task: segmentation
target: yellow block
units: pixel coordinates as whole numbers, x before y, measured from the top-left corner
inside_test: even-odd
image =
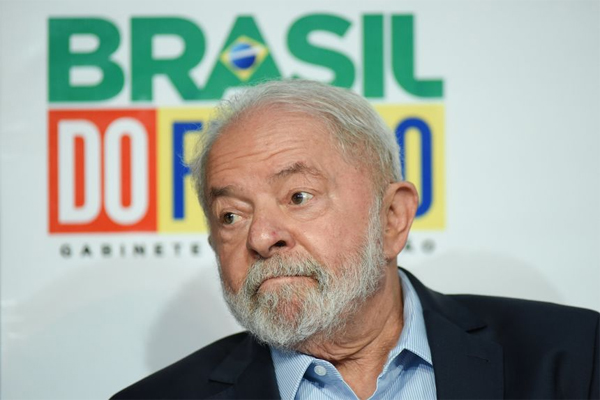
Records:
[[[182,122],[201,123],[206,126],[213,108],[208,106],[200,108],[158,108],[157,142],[158,164],[158,231],[168,233],[183,232],[204,233],[208,231],[203,213],[197,199],[190,174],[184,178],[184,219],[174,219],[174,205],[173,198],[174,194],[173,169],[175,153],[173,146],[173,124]],[[185,135],[183,144],[184,150],[183,157],[186,164],[192,158],[200,131],[192,131]]]
[[[431,159],[432,201],[430,207],[421,215],[417,217],[413,225],[414,230],[441,230],[445,228],[445,202],[444,139],[444,106],[441,104],[397,105],[383,104],[374,106],[394,133],[400,123],[409,118],[416,118],[421,120],[429,127],[431,134],[432,155]],[[412,182],[421,195],[423,189],[421,184],[423,172],[421,166],[422,149],[421,134],[417,129],[411,128],[405,134],[405,171],[403,171],[406,180]]]

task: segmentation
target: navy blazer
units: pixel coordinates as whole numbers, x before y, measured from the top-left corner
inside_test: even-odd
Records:
[[[427,288],[405,270],[421,301],[434,368],[437,396],[441,399],[540,399],[563,398],[572,399],[599,398],[600,363],[599,348],[599,314],[593,311],[547,303],[504,298],[468,295],[443,295]],[[153,374],[116,394],[112,399],[280,399],[269,347],[258,343],[247,331],[224,338]]]

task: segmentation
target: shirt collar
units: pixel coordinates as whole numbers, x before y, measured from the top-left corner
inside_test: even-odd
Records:
[[[399,269],[399,274],[402,286],[403,302],[403,313],[404,323],[402,332],[397,344],[390,352],[382,373],[386,373],[392,363],[403,350],[407,350],[419,357],[431,365],[432,361],[431,353],[427,338],[421,303],[408,277]],[[317,359],[308,355],[290,351],[285,351],[269,345],[271,353],[278,385],[282,399],[294,399],[299,387],[308,367]]]
[[[431,353],[427,338],[426,329],[421,303],[413,286],[405,273],[399,269],[399,273],[401,280],[403,293],[404,321],[403,329],[398,343],[394,349],[393,348],[388,358],[388,362],[390,361],[404,349],[408,350],[418,356],[431,365],[433,365]]]
[[[301,353],[286,351],[269,346],[271,351],[278,386],[282,400],[290,399],[294,399],[303,378],[308,368],[315,359],[314,357]]]

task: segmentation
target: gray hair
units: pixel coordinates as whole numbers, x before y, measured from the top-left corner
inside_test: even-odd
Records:
[[[268,82],[248,88],[220,104],[201,137],[196,154],[190,165],[196,191],[204,213],[208,216],[208,201],[206,187],[208,158],[213,145],[222,132],[228,127],[238,122],[251,111],[266,107],[277,106],[287,111],[307,114],[324,123],[330,132],[344,159],[365,167],[372,174],[372,182],[378,198],[383,194],[388,184],[402,179],[399,155],[399,148],[394,135],[379,115],[372,107],[367,100],[351,91],[312,81],[302,80],[281,80]]]

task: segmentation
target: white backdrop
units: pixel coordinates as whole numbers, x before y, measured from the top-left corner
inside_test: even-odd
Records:
[[[289,51],[286,35],[292,24],[303,16],[321,13],[337,16],[351,22],[344,36],[315,32],[309,41],[347,55],[357,70],[352,88],[362,94],[362,21],[365,14],[383,15],[385,30],[385,95],[372,100],[376,104],[442,105],[444,139],[435,142],[443,152],[443,174],[433,178],[446,189],[435,194],[446,210],[441,225],[434,229],[419,227],[411,234],[411,247],[398,261],[434,289],[450,293],[465,292],[528,298],[600,310],[600,15],[599,1],[531,1],[367,2],[305,1],[292,3],[224,1],[202,5],[196,2],[174,1],[158,4],[130,1],[0,1],[0,213],[1,341],[0,397],[7,399],[105,398],[125,386],[220,337],[240,329],[229,316],[220,295],[214,259],[203,233],[155,229],[151,231],[63,233],[50,231],[50,110],[100,110],[161,109],[212,106],[215,100],[185,101],[165,78],[155,78],[153,99],[135,102],[131,99],[130,50],[130,19],[135,16],[184,17],[202,29],[207,47],[203,60],[191,73],[199,86],[205,85],[237,16],[252,15],[282,75],[330,81],[333,71],[298,59]],[[121,38],[113,59],[125,70],[124,90],[104,101],[53,101],[49,93],[49,22],[50,18],[103,18],[118,28]],[[443,81],[444,95],[427,99],[407,93],[393,77],[389,47],[391,15],[411,15],[414,21],[415,77]],[[165,53],[182,51],[172,38],[163,38]],[[94,72],[81,70],[71,79],[95,80]],[[84,38],[81,47],[94,48],[94,39]],[[147,249],[143,255],[134,252],[135,245]],[[102,247],[111,248],[111,256],[102,255]]]

